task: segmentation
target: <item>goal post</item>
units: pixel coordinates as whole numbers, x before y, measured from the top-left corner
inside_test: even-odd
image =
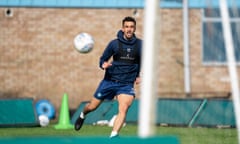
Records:
[[[145,9],[144,22],[144,26],[143,30],[144,34],[143,39],[142,62],[142,82],[140,90],[141,92],[140,98],[139,113],[139,124],[138,135],[141,137],[148,137],[154,135],[155,120],[156,106],[157,100],[156,102],[157,78],[158,68],[157,64],[158,60],[157,43],[157,33],[158,17],[157,15],[159,7],[159,0],[145,0],[145,4],[144,11]]]
[[[239,118],[240,110],[239,85],[238,80],[238,76],[236,67],[236,63],[234,51],[232,34],[231,31],[231,27],[229,18],[228,5],[226,1],[227,0],[219,0],[220,4],[220,8],[222,19],[223,33],[225,43],[225,47],[227,56],[227,61],[228,69],[230,77],[231,85],[231,90],[233,98],[233,103],[235,114],[236,123],[238,135],[238,143],[240,143],[240,130],[239,132],[240,124],[240,116]]]

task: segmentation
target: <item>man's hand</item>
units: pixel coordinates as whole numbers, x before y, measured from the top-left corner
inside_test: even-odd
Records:
[[[112,64],[108,62],[104,62],[102,65],[103,70],[104,69],[106,69],[111,66],[112,66]]]
[[[135,84],[139,84],[141,82],[141,78],[139,77],[137,77],[135,81]]]

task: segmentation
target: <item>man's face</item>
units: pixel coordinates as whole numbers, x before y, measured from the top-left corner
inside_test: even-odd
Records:
[[[136,29],[136,27],[134,23],[135,22],[127,21],[125,22],[124,23],[122,29],[122,30],[124,34],[124,38],[129,39],[131,39],[132,38],[134,33]]]

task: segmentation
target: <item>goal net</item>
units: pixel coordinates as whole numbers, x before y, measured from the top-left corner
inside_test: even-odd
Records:
[[[141,86],[139,136],[148,136],[152,135],[151,127],[155,124],[160,125],[160,129],[164,131],[165,126],[181,129],[186,128],[186,129],[174,134],[181,138],[181,132],[188,132],[188,139],[191,139],[192,143],[237,143],[239,140],[239,109],[240,105],[239,96],[239,80],[238,76],[239,72],[240,52],[240,2],[236,0],[207,0],[203,1],[179,0],[174,1],[168,0],[160,0],[160,7],[156,13],[151,15],[147,12],[147,0],[145,7],[145,20],[159,19],[156,27],[152,28],[149,23],[144,23],[144,40],[145,44],[151,41],[152,45],[145,45],[144,49],[149,49],[144,51],[143,56],[143,86]],[[154,58],[154,54],[145,54],[150,51],[156,52],[159,56],[150,63],[150,55]],[[157,38],[147,39],[151,35],[156,36],[154,33],[150,33],[152,30],[157,33]],[[156,118],[153,123],[150,119],[146,119],[146,117]],[[145,106],[150,106],[152,107],[152,114],[150,107],[147,111]],[[151,74],[151,67],[157,68]],[[156,107],[152,106],[153,102],[157,101]],[[157,79],[151,79],[151,75]],[[145,66],[147,63],[152,66]],[[156,117],[152,117],[153,112]],[[148,87],[153,84],[154,87]],[[202,137],[202,140],[196,139]],[[159,70],[159,74],[155,73]],[[159,44],[155,45],[156,41]]]

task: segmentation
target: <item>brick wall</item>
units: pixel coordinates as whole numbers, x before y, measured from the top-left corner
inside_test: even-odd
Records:
[[[121,20],[126,16],[133,15],[133,9],[73,9],[60,8],[54,9],[48,8],[44,9],[40,8],[12,8],[14,13],[13,17],[5,17],[4,12],[6,8],[0,8],[0,95],[2,98],[7,97],[32,97],[36,100],[44,98],[49,99],[58,109],[61,103],[61,99],[64,93],[69,94],[69,104],[70,108],[75,108],[83,101],[89,100],[92,96],[96,88],[104,73],[98,66],[98,61],[101,54],[108,42],[116,36],[116,32],[121,28]],[[184,74],[182,62],[183,60],[182,11],[179,9],[164,9],[159,11],[161,32],[161,39],[159,39],[159,65],[160,73],[158,95],[164,97],[187,97],[184,93]],[[226,67],[207,67],[202,65],[201,58],[201,11],[192,9],[190,12],[190,22],[191,84],[193,97],[215,96],[213,93],[229,92],[229,82],[222,80],[228,76]],[[73,37],[80,32],[87,32],[94,36],[95,42],[95,46],[93,51],[87,54],[79,54],[73,47]],[[143,10],[139,9],[139,14],[136,18],[137,22],[137,35],[142,39],[143,33]],[[139,97],[139,86],[137,86],[137,94]]]

